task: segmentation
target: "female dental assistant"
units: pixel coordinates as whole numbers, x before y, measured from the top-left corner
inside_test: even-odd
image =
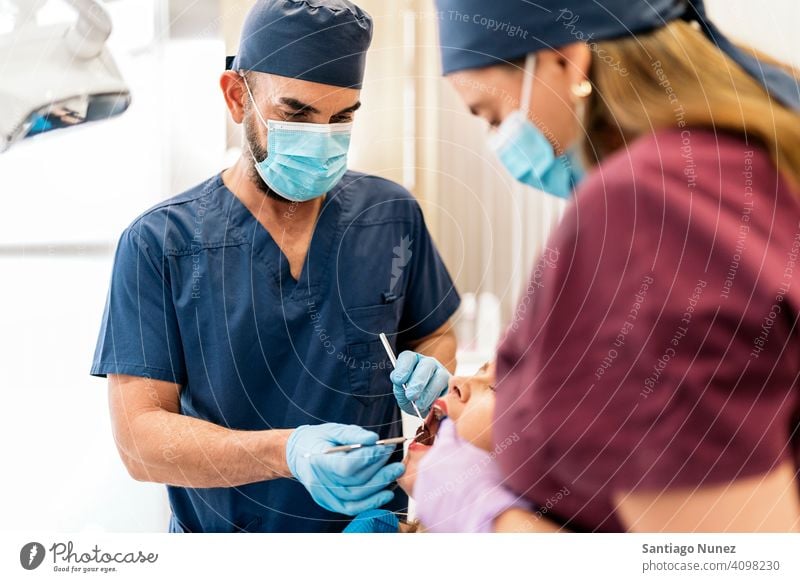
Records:
[[[735,47],[707,20],[702,2],[608,0],[601,3],[588,0],[486,3],[475,0],[439,0],[443,70],[472,111],[498,127],[491,144],[510,172],[521,181],[557,196],[570,195],[582,172],[575,170],[578,146],[589,169],[547,246],[559,252],[557,264],[543,269],[527,311],[501,343],[498,353],[492,453],[480,453],[459,439],[441,439],[422,461],[413,492],[423,525],[431,531],[548,530],[555,526],[578,531],[797,531],[800,521],[797,472],[800,467],[800,349],[796,329],[800,303],[800,102],[797,80],[779,65],[756,59],[751,51]],[[525,31],[521,37],[484,24],[486,19]]]
[[[108,300],[91,373],[109,377],[110,406],[115,439],[124,464],[135,479],[168,484],[173,532],[340,532],[355,513],[385,505],[396,511],[406,506],[406,497],[389,489],[404,469],[389,446],[372,446],[346,454],[320,454],[330,445],[366,443],[401,434],[400,407],[408,408],[410,399],[424,412],[441,389],[434,375],[417,372],[441,367],[434,358],[452,366],[456,347],[447,323],[459,303],[458,295],[428,233],[418,204],[405,189],[384,179],[346,170],[350,131],[359,96],[372,29],[370,16],[346,0],[259,0],[246,17],[239,52],[219,82],[233,121],[244,125],[243,155],[233,166],[196,187],[145,212],[124,231],[117,249]],[[386,332],[394,344],[417,350],[407,356],[410,395],[389,381],[391,366],[377,334]]]

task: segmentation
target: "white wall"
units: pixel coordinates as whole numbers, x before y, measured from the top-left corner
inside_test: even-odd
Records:
[[[102,307],[105,298],[110,260],[104,257],[48,258],[3,258],[0,262],[3,283],[0,287],[0,366],[3,390],[0,453],[3,463],[0,504],[0,530],[26,530],[78,531],[88,529],[115,531],[163,531],[166,527],[166,505],[163,487],[135,482],[129,477],[117,455],[111,433],[104,381],[88,377]]]
[[[748,43],[796,66],[800,66],[800,37],[797,33],[797,28],[800,23],[800,2],[796,0],[768,0],[760,2],[749,0],[705,0],[709,13],[714,22],[734,39]]]
[[[138,483],[129,477],[117,455],[110,429],[105,381],[88,376],[106,295],[112,262],[112,250],[123,228],[148,207],[220,171],[225,143],[225,108],[216,82],[225,62],[222,41],[212,36],[169,42],[159,28],[167,4],[162,0],[118,0],[107,5],[115,26],[109,44],[134,97],[130,109],[118,119],[26,140],[0,157],[0,384],[3,390],[0,430],[0,457],[5,461],[0,490],[0,530],[29,529],[75,531],[89,528],[113,531],[166,531],[168,513],[164,486]],[[50,0],[51,18],[72,14],[59,8],[60,0]]]

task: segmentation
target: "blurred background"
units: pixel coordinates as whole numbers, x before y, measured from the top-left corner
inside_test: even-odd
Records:
[[[107,289],[115,244],[120,233],[140,212],[222,170],[239,155],[240,129],[229,122],[218,84],[227,54],[235,54],[241,23],[253,0],[107,0],[104,4],[112,18],[113,30],[108,45],[133,96],[129,110],[114,120],[25,140],[0,156],[0,370],[3,388],[0,457],[4,460],[0,528],[54,530],[165,531],[168,511],[163,486],[132,481],[116,455],[108,418],[105,382],[88,375]],[[484,126],[467,112],[440,76],[436,39],[436,17],[432,0],[359,0],[375,21],[375,34],[351,151],[351,168],[395,179],[414,193],[423,205],[427,223],[465,301],[458,322],[461,367],[466,373],[488,359],[553,223],[560,216],[562,202],[511,183],[484,145]],[[795,0],[708,0],[710,14],[726,32],[800,67],[800,4]],[[47,0],[33,17],[40,27],[76,18],[63,0]],[[21,24],[16,2],[0,0],[0,39]],[[14,54],[0,48],[0,86]]]

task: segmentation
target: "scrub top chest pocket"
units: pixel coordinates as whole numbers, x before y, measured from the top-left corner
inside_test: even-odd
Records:
[[[382,331],[391,337],[397,332],[401,314],[403,298],[390,298],[389,302],[376,305],[345,309],[343,313],[347,347],[344,357],[353,394],[366,405],[373,404],[380,398],[393,397],[392,388],[389,376],[393,368],[378,336]]]

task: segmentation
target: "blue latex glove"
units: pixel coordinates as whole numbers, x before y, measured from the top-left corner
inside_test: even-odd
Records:
[[[344,529],[342,533],[399,533],[399,519],[395,514],[387,510],[378,509],[365,512],[357,515],[349,525]]]
[[[447,392],[450,375],[446,368],[434,358],[421,355],[411,351],[404,351],[399,355],[396,366],[390,375],[393,386],[394,395],[401,409],[409,414],[417,416],[410,402],[415,403],[423,416],[427,415],[434,401]],[[406,384],[406,391],[403,390],[402,384]]]
[[[317,503],[327,510],[348,515],[355,515],[384,505],[393,499],[394,493],[385,488],[403,474],[405,467],[399,462],[386,465],[395,446],[372,446],[344,453],[318,454],[330,447],[350,443],[371,444],[378,440],[379,436],[358,426],[329,423],[320,425],[303,425],[294,430],[287,441],[286,450],[287,463],[291,472],[306,488]]]

